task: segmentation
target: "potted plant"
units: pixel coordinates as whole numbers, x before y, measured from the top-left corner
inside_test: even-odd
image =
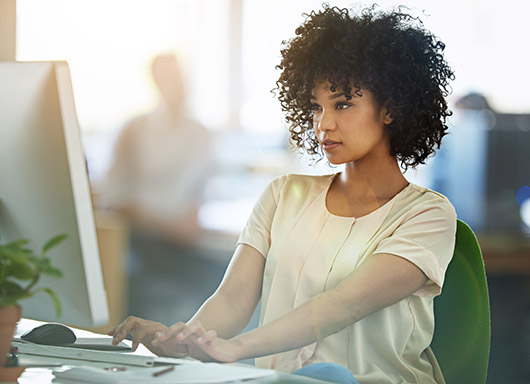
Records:
[[[61,312],[60,303],[55,293],[49,288],[36,286],[42,275],[47,275],[58,278],[62,276],[62,272],[53,266],[47,254],[50,250],[66,239],[67,235],[62,234],[54,237],[47,241],[38,255],[27,246],[28,240],[22,239],[9,242],[5,244],[0,243],[0,368],[5,366],[7,357],[16,325],[21,315],[20,300],[27,299],[40,292],[46,292],[51,299],[58,317]]]

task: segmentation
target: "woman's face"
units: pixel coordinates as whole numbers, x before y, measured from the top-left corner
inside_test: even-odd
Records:
[[[332,93],[329,82],[318,83],[314,89],[311,101],[313,105],[313,124],[316,136],[329,162],[333,164],[341,164],[353,162],[376,161],[390,156],[390,145],[386,127],[392,120],[386,108],[378,106],[369,91],[361,89],[360,96],[354,93],[349,99],[342,89]]]

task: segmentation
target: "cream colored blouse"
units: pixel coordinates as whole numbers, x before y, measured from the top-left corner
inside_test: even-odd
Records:
[[[361,383],[445,383],[430,346],[434,329],[433,297],[440,293],[446,269],[454,250],[456,226],[456,213],[448,199],[433,191],[410,184],[383,206],[363,217],[342,217],[331,214],[325,204],[327,192],[335,175],[317,176],[289,175],[275,180],[264,190],[240,236],[239,243],[250,245],[266,258],[261,302],[260,325],[266,324],[287,313],[320,293],[336,286],[373,254],[386,253],[403,257],[418,266],[430,280],[414,294],[395,304],[373,313],[339,332],[303,348],[256,359],[256,366],[291,372],[303,366],[318,362],[334,362],[347,367]]]

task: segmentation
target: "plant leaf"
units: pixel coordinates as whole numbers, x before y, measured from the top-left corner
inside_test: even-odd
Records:
[[[5,245],[5,247],[10,248],[14,248],[18,249],[19,248],[23,248],[23,246],[29,243],[29,240],[27,239],[20,239],[11,242]]]
[[[48,258],[44,257],[40,258],[34,258],[32,261],[34,264],[37,271],[41,272],[47,269],[50,265],[50,261]]]
[[[23,239],[16,240],[6,244],[0,244],[0,307],[15,305],[21,300],[29,298],[38,292],[45,292],[50,296],[58,316],[60,316],[61,308],[58,298],[54,292],[48,288],[40,287],[33,289],[38,280],[42,272],[53,277],[61,277],[63,272],[52,266],[51,260],[44,254],[67,238],[67,234],[62,234],[54,237],[47,241],[43,247],[41,257],[30,249],[25,247],[29,240]],[[25,280],[31,280],[24,288],[19,283]],[[14,281],[9,280],[13,277]]]
[[[9,305],[14,305],[19,300],[25,297],[27,293],[19,284],[5,280],[0,285],[0,301],[6,303],[10,303]],[[0,304],[0,307],[8,305],[2,304]]]
[[[6,268],[8,277],[9,275],[17,279],[24,280],[30,280],[34,277],[36,273],[32,267],[26,263],[22,262],[18,260],[13,260],[11,264]]]
[[[46,243],[43,247],[42,252],[44,254],[45,254],[52,248],[56,246],[65,240],[68,236],[67,234],[60,234],[56,236],[55,236],[48,241]]]
[[[63,275],[62,271],[58,269],[53,267],[51,265],[44,269],[43,268],[42,273],[55,278],[59,278],[63,276]]]
[[[0,249],[0,257],[3,259],[8,259],[15,260],[26,263],[31,259],[32,255],[31,251],[25,249],[9,248],[3,248],[5,249]]]

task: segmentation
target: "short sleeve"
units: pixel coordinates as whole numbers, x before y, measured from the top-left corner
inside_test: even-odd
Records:
[[[381,241],[373,254],[382,253],[392,254],[406,259],[414,264],[423,271],[430,280],[414,294],[420,296],[435,296],[440,294],[444,279],[445,272],[454,252],[456,228],[456,214],[454,208],[446,198],[437,195],[438,198],[420,203],[407,214],[404,220],[391,236]]]
[[[256,249],[266,258],[270,247],[271,239],[271,230],[272,224],[276,211],[281,188],[285,182],[286,176],[273,180],[264,190],[255,205],[249,219],[242,231],[237,244],[246,244]]]

